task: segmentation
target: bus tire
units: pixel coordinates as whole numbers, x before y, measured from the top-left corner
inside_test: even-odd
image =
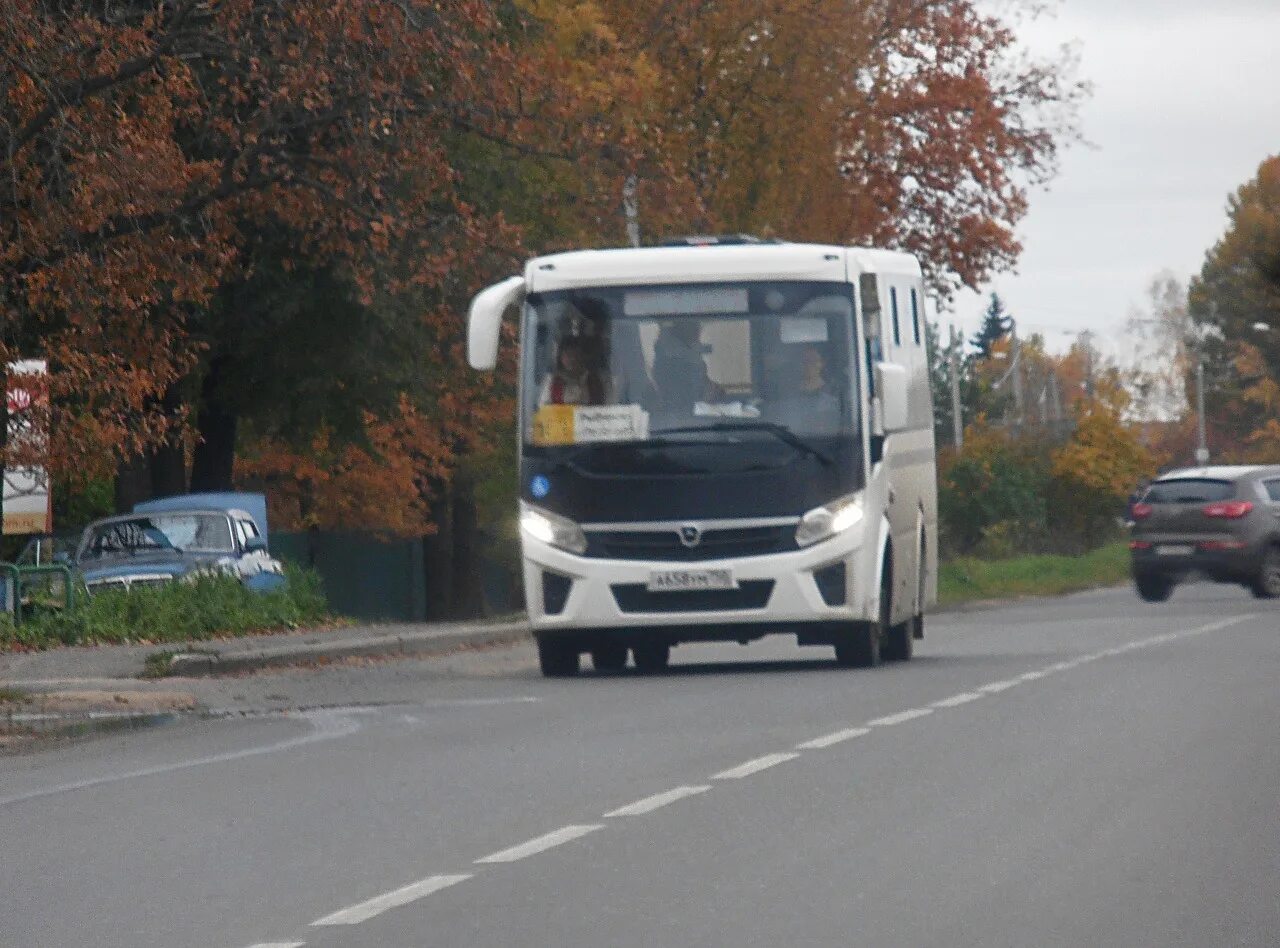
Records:
[[[835,649],[837,663],[845,667],[864,668],[875,667],[881,663],[881,631],[878,623],[866,622],[853,623],[836,638]]]
[[[884,648],[884,658],[889,661],[909,661],[913,656],[915,639],[923,637],[923,616],[919,614],[897,625],[889,626]],[[921,564],[917,583],[920,608],[923,609],[924,591],[924,583],[923,564]],[[882,620],[889,618],[882,615]]]
[[[884,646],[884,658],[888,661],[908,661],[912,658],[914,649],[914,634],[915,618],[890,627]]]
[[[537,640],[537,645],[540,669],[544,677],[554,678],[571,677],[578,674],[580,667],[580,653],[575,643],[558,637],[540,636]]]
[[[600,642],[593,646],[590,652],[593,667],[596,671],[613,673],[622,671],[626,666],[628,650],[625,645],[613,642]]]
[[[632,646],[632,652],[633,660],[638,671],[642,673],[656,673],[664,670],[669,666],[670,652],[670,644],[665,642],[645,642]]]
[[[890,626],[892,611],[892,561],[887,554],[882,571],[878,621],[871,622],[855,622],[835,639],[836,660],[839,664],[846,667],[867,668],[878,666],[882,659],[882,649],[892,630]]]

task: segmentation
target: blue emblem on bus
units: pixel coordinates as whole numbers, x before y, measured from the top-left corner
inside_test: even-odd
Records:
[[[544,498],[549,494],[551,487],[549,479],[543,475],[537,475],[531,480],[530,489],[533,496],[539,499]]]

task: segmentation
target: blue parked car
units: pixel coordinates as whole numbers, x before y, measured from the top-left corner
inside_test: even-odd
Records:
[[[161,585],[214,572],[237,576],[247,587],[261,592],[281,587],[284,581],[282,564],[269,555],[264,496],[257,494],[223,493],[179,496],[138,504],[132,513],[103,519],[88,525],[83,534],[73,561],[91,595],[104,589]]]

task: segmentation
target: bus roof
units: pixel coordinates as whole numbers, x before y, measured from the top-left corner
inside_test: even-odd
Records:
[[[534,293],[582,287],[751,280],[842,282],[864,272],[891,274],[919,278],[922,271],[914,255],[892,251],[811,244],[765,243],[694,246],[677,246],[574,251],[535,258],[527,263],[525,277],[529,291]]]

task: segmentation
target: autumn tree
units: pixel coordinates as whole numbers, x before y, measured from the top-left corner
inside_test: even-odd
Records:
[[[1129,398],[1122,386],[1106,383],[1097,397],[1077,403],[1075,429],[1069,440],[1052,454],[1054,509],[1061,522],[1090,548],[1113,531],[1125,499],[1141,478],[1154,474],[1154,461],[1132,426],[1126,424],[1123,417]]]
[[[1225,339],[1249,343],[1260,350],[1272,375],[1280,375],[1280,155],[1264,160],[1255,178],[1241,187],[1228,201],[1229,225],[1224,237],[1209,251],[1200,275],[1192,281],[1190,292],[1191,316],[1196,322],[1219,332]]]
[[[975,287],[994,271],[1011,265],[1019,250],[1012,228],[1025,212],[1027,187],[1052,175],[1060,143],[1073,135],[1074,109],[1085,89],[1073,79],[1068,56],[1038,62],[1019,46],[1010,22],[969,0],[854,0],[739,0],[721,3],[680,0],[655,6],[600,0],[615,34],[660,70],[652,130],[680,186],[661,185],[676,196],[691,195],[696,214],[687,221],[689,228],[751,231],[817,241],[899,247],[919,254],[936,292],[945,297],[960,285]],[[642,179],[646,190],[664,180],[653,174]]]
[[[1256,176],[1228,199],[1229,222],[1225,235],[1207,254],[1200,274],[1190,283],[1189,312],[1201,338],[1206,367],[1210,446],[1215,456],[1273,462],[1280,459],[1275,421],[1278,406],[1275,393],[1280,375],[1280,155],[1263,161]]]
[[[190,0],[110,5],[0,0],[0,305],[5,315],[0,367],[17,353],[49,357],[54,410],[51,463],[83,477],[109,472],[120,459],[149,455],[162,488],[181,486],[193,452],[195,483],[223,487],[230,480],[239,419],[282,395],[346,390],[346,417],[398,403],[398,392],[372,371],[356,386],[341,357],[369,350],[370,306],[389,299],[413,302],[394,309],[401,324],[378,329],[383,338],[430,338],[397,351],[421,353],[442,370],[415,394],[467,438],[473,437],[474,401],[489,401],[489,385],[455,370],[458,305],[472,287],[512,263],[518,239],[499,213],[480,213],[461,194],[456,156],[472,141],[514,156],[542,152],[588,165],[582,141],[594,141],[592,114],[575,114],[538,69],[554,57],[517,48],[510,41],[525,26],[504,23],[489,3],[297,2],[286,7],[249,0],[211,5]],[[298,298],[327,304],[299,313]]]

